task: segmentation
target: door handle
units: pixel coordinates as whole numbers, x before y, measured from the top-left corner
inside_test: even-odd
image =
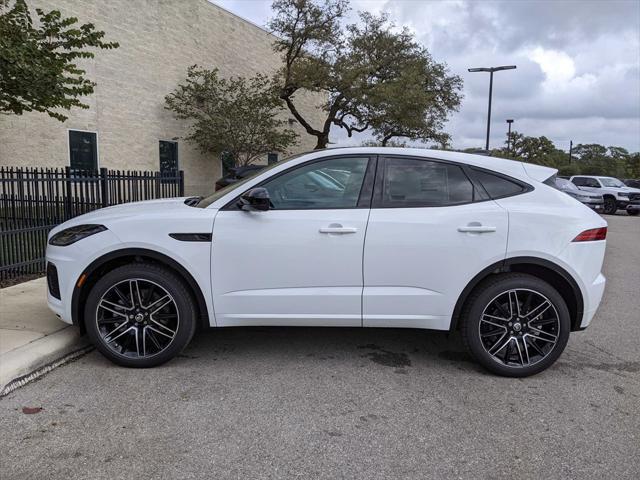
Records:
[[[496,232],[497,228],[492,226],[474,225],[469,225],[465,226],[462,226],[457,229],[459,232],[478,233],[487,233]]]
[[[351,227],[344,227],[340,225],[331,224],[330,226],[320,228],[319,231],[320,233],[329,234],[349,234],[357,232],[357,228]]]

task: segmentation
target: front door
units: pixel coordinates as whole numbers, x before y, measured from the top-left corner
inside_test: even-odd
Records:
[[[365,245],[364,258],[363,326],[448,329],[455,304],[464,288],[475,275],[489,265],[505,258],[508,229],[508,216],[506,211],[490,198],[480,185],[473,183],[459,165],[422,158],[387,158],[380,161]]]
[[[357,156],[343,156],[309,162],[294,167],[267,180],[260,185],[268,190],[272,209],[262,212],[241,211],[233,204],[221,209],[214,221],[211,271],[216,321],[218,326],[262,325],[361,326],[362,256],[371,195],[370,188],[363,188],[365,178],[373,175],[369,157]]]

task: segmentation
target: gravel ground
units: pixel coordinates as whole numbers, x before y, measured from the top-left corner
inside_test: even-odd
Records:
[[[593,478],[640,479],[640,229],[640,218],[611,216],[605,271],[608,281],[605,299],[590,329],[572,335],[564,354],[552,369],[529,379],[509,379],[490,376],[470,361],[457,336],[412,330],[358,329],[244,328],[209,331],[198,337],[180,358],[160,368],[145,370],[119,369],[94,352],[45,376],[0,400],[0,479],[251,478]],[[25,414],[22,407],[42,407],[38,414]]]

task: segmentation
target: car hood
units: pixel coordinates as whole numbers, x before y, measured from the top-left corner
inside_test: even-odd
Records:
[[[620,192],[629,193],[640,193],[640,189],[631,187],[610,187],[610,189]]]
[[[161,212],[166,212],[169,210],[189,209],[194,208],[185,204],[185,200],[191,197],[180,197],[176,198],[160,199],[137,202],[126,203],[99,209],[73,218],[55,228],[51,233],[77,225],[88,224],[102,224],[123,217],[143,217]]]

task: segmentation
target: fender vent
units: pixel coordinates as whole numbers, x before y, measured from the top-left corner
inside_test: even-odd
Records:
[[[180,241],[193,242],[211,242],[212,238],[212,233],[170,233],[169,236],[175,239]]]

